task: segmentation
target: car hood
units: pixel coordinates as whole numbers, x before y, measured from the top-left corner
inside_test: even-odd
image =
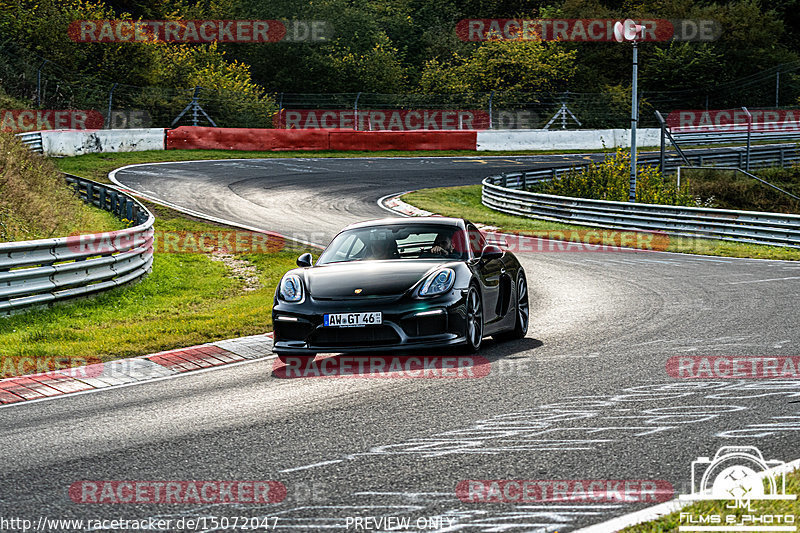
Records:
[[[304,269],[305,281],[310,295],[317,299],[359,299],[375,297],[398,296],[404,293],[429,273],[443,266],[446,262],[434,260],[430,261],[406,260],[393,261],[364,261],[330,264]],[[362,290],[356,294],[357,289]]]

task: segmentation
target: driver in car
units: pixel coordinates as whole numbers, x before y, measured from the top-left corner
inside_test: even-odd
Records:
[[[363,257],[365,259],[394,259],[399,258],[396,241],[390,236],[384,234],[372,235]]]
[[[453,253],[454,249],[452,234],[448,233],[441,233],[438,234],[430,251],[431,254],[443,257],[449,257]]]

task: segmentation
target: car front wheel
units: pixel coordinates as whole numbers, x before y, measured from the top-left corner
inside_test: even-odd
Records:
[[[493,337],[499,340],[512,340],[521,339],[526,336],[528,328],[530,311],[527,284],[526,278],[524,272],[520,270],[517,281],[516,288],[515,317],[515,323],[514,328]]]
[[[470,353],[477,352],[481,346],[483,335],[483,311],[480,293],[475,286],[471,286],[468,292],[466,303],[466,337],[465,350]]]

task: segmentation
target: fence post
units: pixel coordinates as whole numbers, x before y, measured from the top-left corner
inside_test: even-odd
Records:
[[[489,100],[489,129],[493,129],[493,99],[494,91],[493,89],[490,93]]]
[[[746,161],[745,170],[749,172],[750,168],[751,142],[752,116],[745,106],[741,108],[747,116],[748,123],[747,124],[747,140],[746,157]]]
[[[107,121],[106,129],[112,129],[112,123],[111,116],[112,110],[113,94],[115,89],[118,85],[118,83],[114,83],[109,93],[107,112],[106,123]]]
[[[360,97],[362,93],[358,91],[354,104],[354,130],[358,131],[358,102]]]

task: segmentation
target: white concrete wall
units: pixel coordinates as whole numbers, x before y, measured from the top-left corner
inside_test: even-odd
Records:
[[[73,156],[91,153],[110,152],[124,152],[165,149],[164,128],[150,128],[146,129],[79,130],[46,130],[41,132],[43,150],[45,154],[56,156]]]
[[[477,132],[477,151],[513,150],[582,150],[624,147],[630,147],[630,129],[578,130],[559,130],[486,130]],[[651,147],[660,145],[660,131],[657,127],[650,129],[637,129],[637,146],[646,146]]]

